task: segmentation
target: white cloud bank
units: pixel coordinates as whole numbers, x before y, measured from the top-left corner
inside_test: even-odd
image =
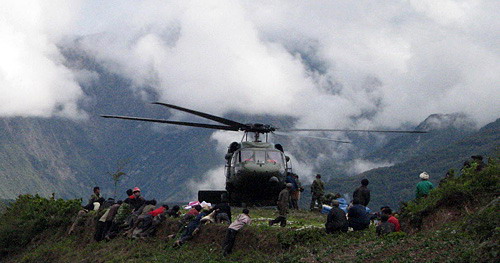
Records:
[[[49,117],[54,115],[67,117],[78,118],[85,116],[77,107],[77,102],[83,96],[79,85],[75,80],[75,73],[64,66],[64,58],[56,44],[68,34],[73,17],[74,6],[78,2],[56,1],[3,1],[0,10],[0,116],[36,116]]]
[[[85,1],[81,6],[71,2],[30,1],[24,4],[8,0],[8,8],[2,8],[0,26],[2,60],[0,64],[0,116],[24,115],[48,116],[55,114],[71,116],[79,115],[76,103],[82,94],[72,71],[63,65],[64,61],[56,45],[66,36],[86,35],[79,44],[110,70],[132,80],[136,89],[153,89],[159,93],[161,100],[217,114],[236,112],[251,114],[262,113],[297,117],[296,126],[321,127],[368,128],[376,126],[397,127],[406,123],[416,124],[432,113],[466,112],[483,124],[500,116],[498,84],[500,80],[499,22],[495,15],[500,6],[498,1],[447,0],[441,1],[316,1],[310,2],[270,1]]]

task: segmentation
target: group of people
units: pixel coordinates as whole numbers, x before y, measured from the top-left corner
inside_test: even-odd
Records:
[[[400,231],[400,225],[398,219],[394,216],[391,208],[387,206],[382,207],[379,212],[374,213],[367,207],[370,202],[370,189],[368,188],[369,180],[363,179],[360,186],[352,193],[353,200],[351,204],[347,204],[344,198],[343,199],[339,193],[335,195],[336,198],[332,200],[328,200],[328,204],[331,205],[331,209],[328,214],[325,226],[327,233],[343,232],[347,232],[350,227],[354,231],[357,231],[367,229],[372,221],[378,221],[376,229],[377,235],[384,235],[392,232],[396,232]]]
[[[73,233],[77,225],[81,224],[85,219],[85,215],[91,214],[96,222],[94,237],[95,241],[110,240],[121,234],[131,238],[143,238],[155,235],[159,226],[169,217],[177,219],[173,221],[178,230],[168,238],[175,239],[172,247],[178,247],[196,236],[205,224],[211,223],[227,225],[226,234],[222,244],[224,257],[232,252],[238,234],[245,225],[251,224],[250,211],[246,208],[233,220],[230,206],[227,200],[223,197],[220,203],[213,206],[202,206],[202,204],[193,204],[186,213],[182,214],[177,204],[171,208],[166,204],[158,206],[156,200],[146,200],[141,194],[141,190],[137,187],[126,191],[127,197],[123,200],[105,199],[101,194],[100,187],[94,187],[93,192],[87,204],[79,211],[75,221],[68,231],[69,234]],[[381,207],[379,212],[372,212],[368,207],[371,197],[368,179],[361,180],[361,185],[352,193],[352,202],[348,203],[340,194],[325,194],[325,184],[321,179],[321,175],[317,174],[311,185],[311,200],[309,208],[312,211],[325,211],[325,207],[330,207],[327,216],[325,225],[326,233],[330,234],[339,232],[358,231],[369,228],[372,222],[376,224],[376,234],[380,236],[400,231],[401,227],[399,221],[391,208],[387,206]],[[286,187],[281,190],[277,198],[277,203],[278,216],[273,220],[268,221],[270,226],[278,224],[282,227],[286,226],[289,209],[299,209],[298,203],[301,194],[304,190],[297,174],[289,173],[286,178]],[[423,172],[419,175],[420,181],[416,186],[415,195],[417,201],[427,198],[434,186],[429,180],[429,173]],[[473,168],[478,172],[488,166],[482,162],[482,156],[473,156],[472,161],[464,163],[464,169]],[[453,177],[455,172],[451,171],[441,180],[440,185]]]
[[[393,232],[400,232],[400,221],[395,217],[391,208],[387,206],[381,207],[380,211],[374,213],[367,207],[370,201],[370,191],[368,188],[369,182],[367,179],[363,179],[360,186],[353,192],[353,200],[351,204],[347,205],[345,199],[341,198],[340,194],[336,194],[334,199],[328,202],[332,207],[328,214],[325,226],[327,233],[333,233],[338,231],[347,232],[350,227],[354,231],[364,230],[369,227],[372,221],[377,222],[376,231],[377,235],[384,235]],[[423,172],[418,176],[421,180],[416,186],[416,200],[426,198],[434,187],[429,180],[429,173]],[[313,207],[314,200],[321,199],[321,197],[313,197],[311,204],[311,210]],[[340,204],[344,206],[343,209],[339,208]]]
[[[229,224],[226,233],[225,239],[222,246],[223,250],[223,257],[231,253],[236,240],[236,237],[240,230],[246,225],[251,224],[251,219],[249,215],[250,211],[246,208],[242,210],[242,213],[238,215],[233,222],[231,218],[231,209],[227,201],[223,198],[222,202],[212,207],[203,207],[200,205],[196,205],[187,212],[179,222],[179,233],[168,236],[171,238],[177,238],[173,245],[174,248],[179,247],[187,241],[193,238],[200,230],[203,226],[209,223]]]
[[[244,226],[251,223],[250,213],[248,209],[243,209],[242,213],[236,217],[235,221],[232,221],[231,207],[225,198],[222,198],[222,202],[211,207],[198,204],[192,206],[188,212],[182,215],[179,205],[172,206],[171,210],[167,204],[163,204],[157,207],[157,200],[146,200],[141,194],[141,190],[137,187],[127,190],[127,199],[115,201],[111,198],[106,199],[102,197],[100,187],[95,187],[87,205],[83,206],[69,230],[67,234],[72,234],[78,225],[82,223],[89,214],[97,221],[94,234],[94,238],[97,242],[104,240],[110,240],[121,234],[124,236],[132,238],[142,238],[154,236],[159,226],[167,217],[180,219],[177,222],[178,232],[168,237],[176,240],[172,247],[178,247],[194,237],[200,230],[203,225],[210,223],[228,224],[228,226],[223,246],[224,255],[231,254],[234,246],[237,234]]]
[[[159,225],[168,217],[180,219],[177,222],[178,231],[168,237],[176,240],[172,245],[177,248],[194,237],[206,223],[212,223],[227,224],[226,236],[223,245],[224,256],[231,253],[238,233],[244,226],[251,223],[250,211],[245,209],[232,221],[231,208],[227,200],[223,197],[221,202],[212,207],[199,204],[194,205],[183,216],[178,205],[171,208],[166,204],[158,206],[156,200],[146,200],[141,194],[141,190],[137,187],[127,190],[127,199],[117,201],[103,198],[99,187],[94,187],[93,192],[88,202],[78,214],[76,220],[69,230],[69,235],[73,232],[84,216],[92,211],[97,221],[94,236],[95,241],[109,240],[121,234],[133,238],[143,238],[155,235]],[[372,221],[377,222],[376,231],[377,235],[383,235],[393,232],[400,231],[400,225],[391,208],[386,206],[381,208],[379,212],[373,213],[367,207],[370,202],[369,180],[365,179],[361,180],[361,184],[352,194],[353,200],[350,204],[339,194],[328,194],[324,196],[325,183],[321,180],[321,175],[317,174],[311,186],[311,202],[309,207],[311,211],[322,208],[324,204],[331,206],[326,219],[325,228],[327,233],[346,232],[350,229],[357,231],[367,229]],[[269,225],[279,224],[284,228],[287,224],[287,216],[290,209],[298,209],[298,201],[303,188],[296,174],[288,174],[286,181],[286,187],[279,193],[277,203],[278,217],[269,221]],[[421,180],[416,187],[416,199],[425,198],[434,187],[430,181],[428,173],[424,172],[419,175]]]
[[[179,217],[180,213],[180,207],[176,205],[170,209],[168,205],[164,204],[157,207],[157,200],[146,200],[141,194],[141,190],[137,187],[126,191],[127,199],[115,201],[113,198],[104,199],[101,195],[99,187],[94,187],[93,192],[87,204],[79,211],[76,219],[67,234],[73,233],[77,225],[81,223],[84,219],[86,214],[92,214],[97,220],[94,236],[95,241],[109,240],[121,233],[126,236],[134,238],[140,238],[154,235],[160,223],[164,221],[166,217]]]
[[[368,178],[361,180],[361,185],[352,193],[352,201],[349,205],[346,200],[338,193],[334,195],[330,194],[324,195],[325,184],[321,179],[321,175],[317,174],[315,179],[311,185],[311,201],[309,209],[313,211],[322,209],[324,204],[331,208],[328,213],[325,228],[327,233],[343,232],[347,232],[349,228],[355,231],[363,230],[368,228],[371,222],[377,223],[376,232],[379,235],[384,235],[392,232],[396,232],[400,231],[400,225],[391,208],[387,206],[382,207],[379,212],[373,212],[368,207],[371,197]],[[277,203],[278,217],[269,221],[269,225],[280,224],[281,227],[285,227],[287,223],[287,216],[289,212],[289,208],[297,208],[295,201],[292,197],[295,192],[300,192],[300,188],[291,180],[292,175],[287,175],[286,187],[279,193]],[[419,175],[421,180],[416,187],[416,198],[418,199],[427,197],[434,186],[429,180],[429,174],[424,172]]]

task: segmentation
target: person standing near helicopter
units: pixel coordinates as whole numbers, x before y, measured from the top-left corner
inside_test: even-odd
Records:
[[[320,209],[322,208],[322,204],[324,192],[324,183],[321,179],[321,175],[317,173],[316,177],[311,186],[312,199],[311,200],[310,209],[312,212],[316,206],[316,202]]]
[[[287,222],[287,216],[289,208],[290,198],[290,192],[292,189],[293,185],[290,183],[286,183],[286,188],[283,189],[279,194],[277,204],[278,212],[279,214],[277,218],[269,221],[269,225],[271,226],[279,222],[281,227],[285,227]]]
[[[292,188],[290,192],[290,199],[289,208],[292,209],[298,209],[297,202],[297,198],[293,198],[297,196],[298,191],[299,191],[297,182],[296,182],[294,174],[290,173],[287,173],[287,177],[286,178],[285,183],[290,183],[292,184]]]
[[[296,186],[297,184],[297,189],[291,193],[291,197],[292,208],[298,210],[299,208],[298,204],[300,199],[301,192],[305,191],[304,190],[297,174],[292,174],[295,180]]]

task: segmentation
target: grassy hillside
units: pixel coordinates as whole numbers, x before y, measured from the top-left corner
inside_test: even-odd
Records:
[[[491,163],[489,168],[480,173],[470,170],[462,176],[450,180],[446,185],[433,191],[428,198],[417,203],[409,203],[400,216],[404,232],[396,233],[380,238],[375,235],[373,226],[365,231],[325,235],[323,227],[325,216],[317,213],[302,211],[291,213],[289,217],[290,225],[285,228],[267,226],[267,221],[276,215],[272,209],[251,209],[252,224],[239,232],[234,254],[224,258],[221,249],[226,227],[222,225],[207,225],[194,239],[177,249],[172,248],[173,241],[166,236],[176,231],[176,220],[168,220],[162,225],[156,237],[144,240],[131,240],[120,237],[110,241],[98,243],[92,240],[94,219],[90,214],[86,222],[76,230],[74,235],[68,236],[66,232],[70,223],[68,213],[74,213],[78,208],[73,202],[35,197],[23,197],[0,217],[0,242],[5,262],[143,262],[147,261],[166,262],[498,262],[500,249],[497,242],[500,235],[499,199],[500,181],[498,164]],[[43,221],[43,212],[28,212],[46,206],[52,219]],[[17,240],[31,241],[16,247]]]
[[[198,238],[178,249],[171,248],[172,242],[168,240],[154,239],[145,241],[117,239],[110,242],[94,243],[85,236],[61,237],[62,233],[43,236],[44,241],[22,254],[9,258],[6,262],[63,262],[146,262],[150,261],[161,262],[385,262],[443,262],[447,260],[466,262],[469,254],[474,252],[466,247],[477,245],[472,240],[461,240],[462,234],[456,234],[454,228],[446,228],[438,232],[433,232],[408,236],[404,234],[395,234],[382,238],[376,238],[373,230],[334,235],[325,235],[323,229],[315,229],[295,230],[252,226],[239,233],[234,253],[226,258],[222,257],[221,244],[223,240],[225,229],[219,226],[208,226]]]

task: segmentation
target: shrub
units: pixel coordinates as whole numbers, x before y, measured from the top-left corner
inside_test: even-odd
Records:
[[[67,200],[51,198],[44,198],[37,195],[20,195],[0,216],[0,255],[3,256],[13,252],[25,246],[38,234],[49,228],[56,227],[69,224],[73,215],[77,213],[80,208],[81,200]]]
[[[470,215],[466,217],[466,222],[463,226],[463,230],[464,230],[480,241],[484,241],[491,238],[495,236],[500,236],[500,218],[497,211],[500,211],[500,203],[499,198],[496,198],[487,206],[480,210],[476,213]]]

